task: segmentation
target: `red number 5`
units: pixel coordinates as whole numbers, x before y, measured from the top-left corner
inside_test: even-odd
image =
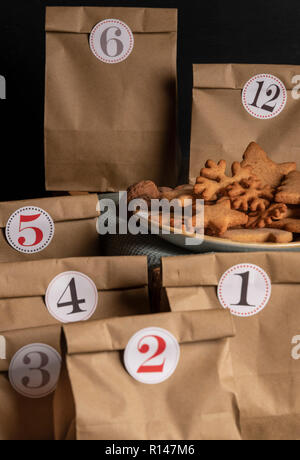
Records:
[[[21,246],[26,246],[30,247],[38,245],[43,239],[43,233],[39,228],[33,227],[25,227],[24,225],[22,229],[22,224],[25,223],[32,222],[38,219],[41,215],[42,214],[37,214],[35,215],[30,215],[26,216],[21,214],[20,219],[19,232],[30,229],[34,231],[36,236],[35,242],[33,244],[27,245],[25,243],[26,239],[22,236],[23,237],[19,237],[18,242]]]
[[[162,364],[160,365],[146,365],[146,363],[150,361],[164,352],[166,348],[166,343],[164,339],[158,336],[152,335],[148,336],[146,336],[141,339],[138,344],[138,350],[139,352],[144,354],[148,352],[150,348],[147,344],[142,345],[142,342],[147,338],[151,337],[156,339],[157,343],[157,348],[156,352],[141,365],[137,371],[137,373],[163,372],[164,367],[165,363],[165,359],[164,359]]]

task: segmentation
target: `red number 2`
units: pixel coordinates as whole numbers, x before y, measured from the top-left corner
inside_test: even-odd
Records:
[[[137,373],[163,372],[164,367],[165,363],[165,358],[161,365],[146,365],[146,363],[150,361],[164,352],[166,348],[166,343],[164,339],[158,336],[152,335],[148,336],[146,336],[141,339],[138,344],[138,350],[139,352],[144,354],[148,352],[150,348],[147,344],[142,345],[142,341],[149,337],[152,337],[156,339],[157,343],[157,348],[156,352],[141,365],[137,371]]]
[[[35,242],[34,243],[30,245],[26,245],[25,243],[26,239],[22,236],[23,237],[19,237],[18,242],[21,246],[27,246],[29,247],[38,245],[41,242],[43,238],[43,233],[39,228],[33,227],[26,227],[20,228],[22,227],[22,223],[32,222],[38,219],[41,215],[42,214],[38,214],[34,215],[30,215],[26,216],[21,214],[20,219],[19,232],[30,229],[34,231],[36,236]]]

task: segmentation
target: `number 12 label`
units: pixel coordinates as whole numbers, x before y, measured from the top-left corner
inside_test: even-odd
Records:
[[[174,372],[178,364],[180,355],[180,348],[177,339],[168,331],[161,328],[154,327],[143,329],[137,332],[129,341],[124,354],[124,361],[126,369],[131,376],[138,381],[145,384],[158,384],[168,379]]]
[[[20,252],[29,254],[43,251],[51,242],[54,235],[55,226],[51,216],[41,208],[28,206],[19,209],[12,214],[8,220],[6,227],[6,237],[9,244],[16,250]]]
[[[269,74],[260,74],[250,79],[244,87],[242,94],[242,100],[244,107],[249,114],[256,118],[263,119],[270,119],[279,115],[285,107],[287,100],[287,91],[285,86],[281,80],[274,76]]]
[[[271,295],[271,282],[269,277],[263,269],[253,264],[241,264],[232,267],[222,276],[218,286],[218,295],[221,305],[225,308],[230,310],[233,315],[243,317],[253,316],[257,314],[266,307]]]

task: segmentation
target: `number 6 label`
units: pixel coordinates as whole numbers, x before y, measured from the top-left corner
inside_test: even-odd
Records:
[[[90,37],[90,46],[93,53],[98,59],[105,63],[113,64],[121,62],[128,58],[132,51],[134,46],[134,37],[130,28],[122,21],[115,19],[107,19],[97,24],[92,31]]]
[[[54,235],[54,223],[50,215],[42,209],[37,207],[24,207],[19,209],[10,216],[6,226],[6,237],[9,244],[16,250],[20,252],[29,254],[39,252],[45,249],[51,242]]]
[[[128,343],[124,355],[124,361],[126,369],[131,376],[138,381],[145,384],[158,384],[168,379],[174,372],[178,364],[180,355],[180,348],[177,340],[171,333],[164,329],[155,327],[142,329],[133,336]]]
[[[270,119],[279,115],[285,107],[287,100],[287,91],[283,82],[273,75],[265,74],[260,74],[250,79],[244,87],[242,94],[242,100],[244,107],[249,114],[256,118],[263,119]]]
[[[257,314],[266,307],[271,295],[271,282],[269,277],[263,269],[253,264],[241,264],[231,267],[222,277],[218,286],[218,295],[221,305],[225,308],[230,310],[233,315],[243,317],[253,316]]]

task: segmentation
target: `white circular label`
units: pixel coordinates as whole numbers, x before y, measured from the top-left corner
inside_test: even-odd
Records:
[[[225,308],[230,310],[233,315],[243,317],[247,317],[255,315],[265,308],[270,298],[271,292],[271,282],[269,277],[265,271],[256,265],[250,264],[241,264],[231,267],[222,277],[218,286],[218,295],[221,305]]]
[[[16,250],[20,252],[29,254],[39,252],[45,249],[51,242],[54,235],[55,226],[51,216],[41,208],[28,206],[19,209],[10,216],[6,225],[6,237],[9,244]]]
[[[9,379],[11,384],[16,391],[25,397],[34,399],[45,397],[55,391],[60,376],[61,368],[61,357],[55,349],[45,344],[31,344],[20,349],[14,356],[11,361],[9,369]]]
[[[269,74],[261,74],[255,76],[248,81],[244,87],[242,94],[242,99],[244,107],[250,115],[256,118],[263,119],[268,119],[273,118],[279,115],[285,107],[287,100],[287,91],[285,86],[281,80],[274,76]]]
[[[124,357],[125,366],[129,374],[138,381],[145,384],[158,384],[168,379],[174,372],[178,364],[180,355],[180,348],[177,340],[171,333],[164,329],[154,327],[139,330],[130,340],[125,350]]]
[[[99,60],[106,63],[113,64],[121,62],[128,58],[132,51],[134,46],[134,37],[130,28],[122,21],[115,19],[108,19],[98,23],[91,32],[90,37],[90,46],[93,53]]]
[[[50,314],[59,321],[63,323],[79,322],[88,320],[94,313],[98,304],[98,292],[95,283],[87,276],[79,272],[69,272],[61,273],[52,280],[47,289],[45,298],[47,307]]]

